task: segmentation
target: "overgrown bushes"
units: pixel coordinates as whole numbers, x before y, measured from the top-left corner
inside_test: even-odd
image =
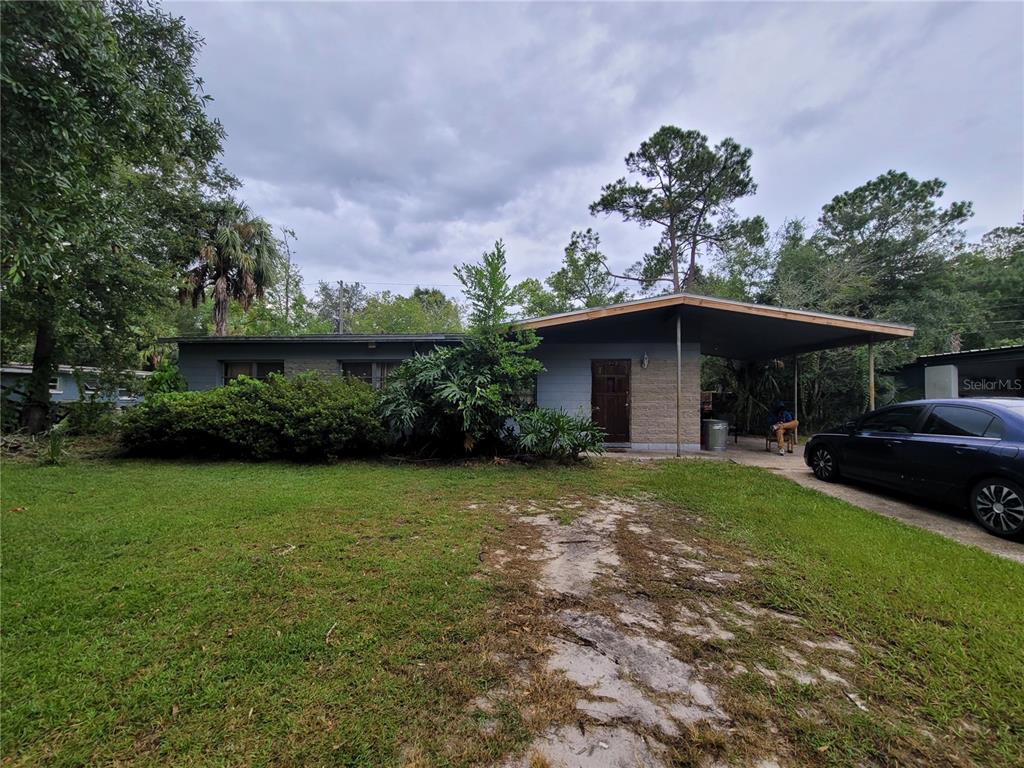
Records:
[[[518,453],[535,457],[563,461],[576,460],[582,452],[601,453],[604,449],[604,432],[590,419],[583,416],[572,416],[563,412],[538,408],[521,412],[516,421],[516,429],[510,436],[510,441]]]
[[[337,377],[327,377],[311,372],[289,377],[271,375],[265,382],[243,377],[220,388],[205,391],[171,392],[153,395],[140,405],[125,412],[122,418],[122,441],[131,452],[151,455],[174,456],[193,455],[260,460],[279,458],[312,461],[328,460],[376,452],[383,445],[385,435],[378,409],[378,394],[365,383]]]
[[[98,436],[112,434],[117,428],[116,406],[112,402],[95,399],[72,401],[58,404],[55,408],[55,424],[64,423],[67,434],[77,436]]]
[[[287,378],[272,375],[265,383],[244,377],[222,388],[198,392],[165,391],[180,385],[180,377],[169,367],[152,377],[146,402],[123,415],[123,442],[135,453],[213,456],[261,460],[275,458],[316,460],[387,451],[441,457],[477,455],[526,455],[542,459],[573,460],[584,452],[599,452],[603,447],[603,432],[587,418],[535,408],[533,395],[542,364],[530,354],[540,341],[534,332],[512,328],[507,309],[515,294],[509,284],[503,244],[499,240],[478,264],[465,264],[455,270],[470,303],[470,329],[462,343],[411,358],[396,369],[381,395],[361,382],[309,373]]]
[[[538,342],[532,333],[507,333],[471,332],[460,346],[438,349],[405,361],[391,377],[382,401],[382,415],[390,428],[393,445],[400,450],[430,455],[448,456],[464,454],[506,452],[506,433],[509,425],[522,411],[526,394],[532,390],[535,377],[543,366],[527,354]]]
[[[570,459],[585,451],[601,451],[604,437],[591,420],[536,408],[532,401],[537,375],[545,369],[530,353],[540,342],[534,331],[514,329],[510,323],[508,307],[515,297],[509,282],[503,242],[497,241],[493,250],[484,254],[479,264],[464,264],[454,270],[470,303],[470,329],[460,346],[438,349],[405,361],[391,377],[381,403],[381,413],[389,428],[392,443],[397,450],[435,456],[486,454],[528,454],[537,458]]]

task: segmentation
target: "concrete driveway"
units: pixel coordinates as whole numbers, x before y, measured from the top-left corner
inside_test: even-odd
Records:
[[[969,511],[919,502],[899,494],[852,482],[828,483],[818,480],[803,461],[802,446],[797,446],[796,453],[781,457],[774,452],[765,452],[763,438],[741,437],[737,443],[729,443],[724,458],[740,464],[765,468],[805,486],[858,506],[938,534],[966,545],[978,547],[993,554],[1024,564],[1024,543],[1007,541],[991,535],[975,522]]]

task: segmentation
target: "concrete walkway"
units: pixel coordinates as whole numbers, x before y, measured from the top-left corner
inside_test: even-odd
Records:
[[[797,446],[795,453],[782,457],[773,452],[765,452],[763,438],[740,437],[738,443],[729,443],[727,452],[718,455],[736,463],[768,469],[804,486],[846,501],[860,507],[938,534],[966,545],[977,547],[996,555],[1024,564],[1024,543],[1008,541],[989,534],[975,521],[969,511],[912,500],[908,497],[873,487],[849,482],[829,483],[818,480],[803,461],[802,446]]]

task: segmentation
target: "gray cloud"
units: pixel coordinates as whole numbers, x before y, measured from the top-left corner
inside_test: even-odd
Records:
[[[243,197],[271,222],[295,228],[305,278],[451,285],[451,265],[475,258],[498,237],[506,238],[515,277],[543,276],[556,267],[571,229],[597,227],[617,267],[633,263],[655,238],[654,233],[611,220],[590,218],[586,207],[603,185],[623,173],[622,157],[663,123],[699,128],[715,142],[728,135],[752,148],[759,194],[741,205],[744,213],[764,213],[775,226],[788,217],[814,218],[830,197],[892,168],[949,181],[948,198],[975,200],[973,235],[1019,219],[1024,202],[1024,46],[1019,35],[1024,15],[1018,4],[715,4],[541,5],[477,4],[186,3],[170,5],[207,39],[199,67],[228,133],[225,164],[245,181]]]

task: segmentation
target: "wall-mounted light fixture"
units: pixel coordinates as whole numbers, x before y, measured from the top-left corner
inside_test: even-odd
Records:
[[[642,369],[647,369],[649,362],[649,358],[647,353],[643,353],[640,363]]]

